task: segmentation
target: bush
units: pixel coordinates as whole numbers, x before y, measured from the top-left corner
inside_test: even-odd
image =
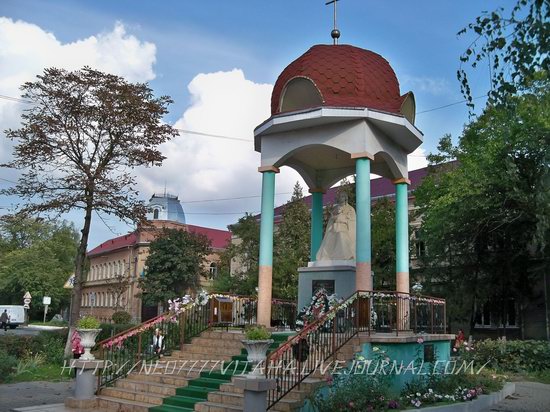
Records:
[[[129,329],[135,326],[134,324],[107,324],[103,323],[100,325],[101,331],[98,336],[97,341],[101,341],[105,339],[109,338],[119,333]]]
[[[468,361],[473,360],[475,363],[484,364],[488,361],[487,367],[499,372],[504,373],[541,372],[539,371],[550,370],[550,342],[543,341],[525,340],[523,341],[517,340],[509,341],[488,339],[474,343],[472,350],[462,352],[462,358]]]
[[[97,329],[100,327],[100,323],[95,317],[91,316],[84,316],[84,317],[80,319],[77,323],[77,328],[86,329]]]
[[[58,365],[62,365],[64,358],[64,348],[68,332],[66,329],[61,331],[42,331],[35,339],[39,348],[37,352],[45,355],[48,363]]]
[[[131,321],[131,316],[128,312],[124,311],[118,311],[113,314],[112,317],[113,322],[118,325],[121,324],[129,324]]]
[[[5,352],[9,355],[14,357],[18,359],[25,357],[29,353],[36,352],[40,349],[40,345],[37,341],[37,337],[33,336],[27,336],[11,335],[12,334],[0,337],[0,352]]]
[[[352,374],[350,375],[340,375],[334,380],[333,384],[329,389],[328,395],[324,396],[322,391],[318,392],[313,401],[316,410],[320,412],[349,411],[360,411],[396,409],[400,403],[395,400],[388,399],[388,386],[383,379],[365,374]]]
[[[4,350],[0,349],[0,382],[6,381],[13,372],[17,365],[17,359],[13,356],[9,354]]]
[[[271,333],[263,326],[253,326],[246,328],[245,333],[247,341],[248,340],[266,340],[270,338],[271,337]]]

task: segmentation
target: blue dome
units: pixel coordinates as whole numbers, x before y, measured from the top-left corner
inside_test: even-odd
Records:
[[[148,220],[163,220],[172,221],[184,224],[186,223],[185,215],[181,204],[177,196],[168,194],[154,194],[149,201],[147,217]]]

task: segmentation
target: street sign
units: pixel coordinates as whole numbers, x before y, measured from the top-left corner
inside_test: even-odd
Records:
[[[27,305],[31,303],[31,299],[25,298],[24,300],[24,304]]]
[[[30,309],[30,308],[29,304],[24,304],[23,307],[25,309]]]
[[[27,291],[24,296],[24,299],[32,299],[32,297],[30,293],[30,292]]]
[[[47,296],[44,296],[43,299],[43,304],[46,305],[50,305],[51,303],[51,297]]]
[[[75,276],[76,275],[72,274],[65,283],[63,287],[66,289],[70,289],[74,288],[75,278]]]

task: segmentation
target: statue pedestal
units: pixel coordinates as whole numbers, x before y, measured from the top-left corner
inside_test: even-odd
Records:
[[[335,293],[340,298],[347,298],[355,292],[356,280],[356,268],[352,265],[344,265],[322,266],[318,264],[316,266],[300,268],[298,270],[299,275],[298,292],[298,312],[305,306],[310,304],[314,292],[320,288],[324,288],[329,294]]]

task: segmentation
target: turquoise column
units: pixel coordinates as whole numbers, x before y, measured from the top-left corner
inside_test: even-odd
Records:
[[[259,169],[262,173],[262,189],[261,212],[260,237],[259,265],[258,286],[257,323],[267,327],[271,326],[272,277],[273,247],[274,215],[275,175],[278,169],[273,167]]]
[[[409,235],[408,212],[408,179],[399,179],[394,182],[396,189],[396,292],[409,293]],[[407,301],[400,300],[397,305],[397,325],[400,330],[409,330],[411,317],[410,306]]]
[[[366,157],[356,158],[356,290],[373,290],[371,270],[371,205],[370,182],[370,159]]]
[[[273,254],[273,239],[274,217],[274,206],[275,184],[275,172],[271,171],[262,172],[262,188],[261,211],[260,242],[260,247],[259,266],[272,266]]]
[[[311,224],[311,244],[310,261],[316,261],[316,255],[322,242],[323,232],[323,191],[310,191],[312,194]]]
[[[396,253],[397,291],[408,292],[409,290],[408,282],[409,264],[409,234],[408,211],[408,186],[407,182],[403,181],[396,184]],[[403,278],[406,273],[406,284]]]

